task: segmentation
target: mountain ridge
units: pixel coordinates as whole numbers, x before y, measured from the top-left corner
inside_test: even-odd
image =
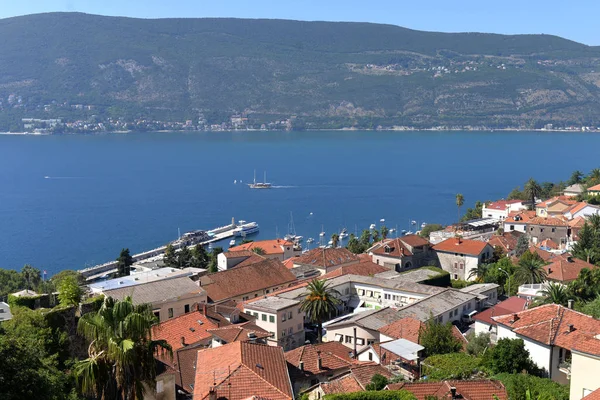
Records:
[[[368,23],[226,18],[181,18],[147,19],[102,16],[79,13],[46,13],[0,19],[0,35],[5,39],[0,47],[0,130],[16,124],[24,117],[61,117],[67,120],[92,118],[134,120],[142,118],[204,121],[208,124],[226,122],[232,114],[244,114],[253,125],[269,124],[273,120],[295,117],[294,128],[370,127],[403,125],[420,127],[445,126],[536,127],[550,123],[560,126],[597,124],[600,97],[600,47],[587,45],[552,35],[506,35],[474,32],[450,33],[419,31],[393,25]],[[73,105],[89,106],[89,110],[73,109]]]

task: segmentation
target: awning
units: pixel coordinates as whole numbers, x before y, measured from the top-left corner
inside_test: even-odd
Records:
[[[468,313],[465,313],[464,316],[467,317],[471,318],[472,317],[476,314],[477,314],[478,311],[474,310]]]
[[[405,339],[398,339],[393,341],[384,343],[381,344],[381,347],[395,354],[408,361],[413,361],[419,359],[418,352],[424,349],[424,347],[420,345],[414,343]]]

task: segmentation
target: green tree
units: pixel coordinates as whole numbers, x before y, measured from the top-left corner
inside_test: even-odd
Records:
[[[517,281],[523,284],[534,284],[543,282],[547,276],[546,272],[543,268],[543,261],[537,253],[525,252],[519,261],[519,262],[515,271],[515,277]]]
[[[332,394],[327,395],[322,398],[325,400],[417,400],[415,396],[411,393],[405,390],[395,391],[386,390],[382,391],[365,391],[348,393]]]
[[[27,284],[25,279],[22,274],[14,270],[0,269],[0,298],[4,298],[7,294],[13,293],[26,288]]]
[[[80,301],[83,294],[83,291],[78,282],[75,276],[65,276],[60,282],[58,288],[59,293],[58,296],[61,305],[66,306],[74,306],[78,305]]]
[[[253,247],[251,251],[255,253],[256,254],[261,255],[265,255],[266,253],[266,252],[263,248],[259,247]]]
[[[384,240],[387,239],[389,233],[389,229],[384,225],[382,225],[380,229],[382,239]]]
[[[540,292],[541,296],[540,295],[541,299],[537,300],[535,304],[557,304],[567,306],[569,298],[569,295],[566,287],[561,284],[553,282],[548,282]]]
[[[332,246],[333,248],[337,248],[339,243],[339,235],[337,233],[333,233],[331,237]]]
[[[530,202],[531,211],[535,209],[535,199],[539,197],[542,191],[542,189],[538,183],[531,177],[524,185],[524,195]]]
[[[77,271],[73,270],[63,270],[58,273],[54,275],[50,279],[55,287],[59,287],[61,280],[67,277],[74,277],[79,285],[83,285],[87,282],[85,278],[82,274]]]
[[[444,226],[439,224],[428,224],[420,231],[419,235],[424,238],[429,239],[430,233],[444,229]]]
[[[217,258],[219,254],[223,253],[223,248],[221,247],[213,247],[209,255],[208,271],[212,273],[217,272],[218,272],[218,258]],[[260,254],[256,252],[255,250],[255,253]]]
[[[206,268],[208,264],[209,260],[209,256],[205,249],[201,244],[198,244],[193,248],[192,253],[193,258],[192,262],[192,266],[198,268]]]
[[[490,347],[490,333],[481,333],[477,336],[472,330],[466,337],[468,341],[466,348],[468,354],[479,357],[483,355]]]
[[[170,243],[166,245],[163,261],[166,267],[176,267],[178,266],[178,262],[177,257],[174,246]]]
[[[600,296],[593,299],[593,300],[586,303],[579,307],[578,306],[578,311],[591,316],[597,319],[600,319]]]
[[[117,271],[118,276],[128,276],[130,273],[130,268],[132,264],[133,266],[134,261],[132,257],[128,248],[123,248],[120,253],[119,257],[116,259],[117,263],[118,273]]]
[[[480,359],[471,355],[464,353],[449,353],[431,356],[425,359],[422,363],[423,369],[423,373],[428,379],[433,380],[462,379],[468,379],[477,375],[480,370]]]
[[[371,243],[371,231],[369,230],[363,230],[363,232],[362,232],[359,240],[361,244],[365,247],[365,249],[369,247]]]
[[[569,292],[579,300],[585,302],[591,300],[600,295],[600,269],[595,269],[591,270],[587,268],[583,268],[576,279],[569,284]]]
[[[503,373],[491,377],[500,381],[505,385],[510,400],[529,400],[525,392],[530,391],[530,397],[535,399],[558,400],[569,400],[569,385],[562,385],[547,378],[542,378],[526,374],[521,374]]]
[[[191,266],[193,257],[191,250],[186,246],[185,246],[181,248],[177,254],[177,264],[178,268],[186,268]]]
[[[476,268],[471,270],[468,275],[469,280],[473,279],[477,282],[480,283],[484,282],[484,281],[489,269],[490,269],[489,264],[479,263]]]
[[[353,235],[355,234],[351,234],[347,245],[347,249],[351,252],[355,254],[359,254],[363,253],[366,249],[366,247]]]
[[[468,208],[464,215],[462,216],[461,221],[467,221],[480,218],[482,217],[482,210],[484,203],[480,201],[476,201],[474,208]]]
[[[337,305],[342,302],[339,298],[340,294],[337,290],[331,288],[329,283],[325,280],[313,279],[307,286],[307,291],[303,294],[304,298],[301,304],[301,310],[305,312],[309,320],[318,325],[318,342],[322,342],[322,323],[331,317],[337,310]]]
[[[378,230],[376,229],[374,229],[371,234],[373,242],[375,243],[379,241],[380,239],[380,234]]]
[[[41,281],[41,273],[39,269],[35,268],[28,264],[26,264],[22,269],[21,273],[26,283],[26,288],[30,290],[37,288]]]
[[[78,332],[90,342],[87,359],[77,362],[74,369],[78,381],[84,393],[101,398],[144,399],[144,383],[154,388],[156,375],[154,355],[159,349],[171,354],[170,346],[164,341],[151,340],[151,326],[157,322],[150,304],[134,305],[130,297],[118,302],[107,296],[98,312],[83,315],[78,324]]]
[[[389,382],[387,378],[380,374],[374,374],[371,379],[370,383],[366,385],[365,389],[368,391],[379,391],[384,389],[385,387]]]
[[[425,349],[425,353],[427,357],[434,355],[441,354],[454,353],[459,351],[462,349],[462,345],[459,341],[453,334],[453,326],[449,323],[443,324],[437,321],[437,319],[431,318],[425,324],[420,333],[420,343]]]
[[[520,191],[520,189],[519,187],[515,187],[509,194],[508,193],[507,200],[521,200],[525,198],[524,193]]]
[[[577,170],[573,172],[568,182],[568,185],[579,184],[577,183],[582,183],[583,181],[584,174],[581,171]]]
[[[591,170],[586,180],[586,183],[590,186],[600,183],[600,169],[596,168]]]
[[[519,236],[517,240],[517,244],[515,248],[515,254],[517,257],[521,257],[529,248],[529,239],[526,234],[524,234]]]
[[[489,370],[494,374],[503,373],[519,373],[523,371],[530,373],[539,373],[538,369],[529,357],[529,352],[525,347],[522,339],[512,339],[504,338],[498,340],[497,344],[491,350],[487,352],[484,358],[484,363]]]
[[[455,201],[458,211],[458,217],[457,221],[461,221],[460,210],[460,209],[464,204],[464,197],[462,194],[458,193],[455,197]]]

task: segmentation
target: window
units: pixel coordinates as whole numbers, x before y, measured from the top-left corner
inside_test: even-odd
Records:
[[[457,269],[458,268],[458,264],[456,261],[454,264],[454,268]]]
[[[290,327],[288,330],[288,334],[291,335],[293,334],[293,327]]]
[[[453,314],[451,311],[449,314],[449,319],[452,319]]]
[[[262,314],[262,321],[267,321],[267,314]]]
[[[346,335],[345,338],[345,343],[347,343],[351,344],[352,342],[352,336],[350,336]]]
[[[367,339],[367,345],[371,345],[375,343],[375,340],[371,339]]]
[[[514,225],[510,225],[510,229],[511,231],[515,230],[515,226]]]
[[[282,322],[285,322],[286,320],[286,315],[284,312],[282,315]]]
[[[364,338],[357,338],[356,341],[358,345],[364,345],[365,341]]]
[[[458,275],[456,274],[454,274],[454,279],[457,280],[458,279]]]
[[[544,232],[544,228],[540,228],[540,232]]]
[[[157,380],[156,383],[156,393],[162,393],[164,390],[163,384],[163,380]]]
[[[368,354],[368,360],[371,361],[373,360],[373,355],[371,351],[369,351]]]
[[[384,298],[387,300],[390,300],[391,299],[391,295],[389,294],[384,294]]]
[[[349,293],[349,288],[345,288],[345,294],[348,295]]]
[[[189,313],[190,309],[190,305],[188,304],[187,303],[184,307],[184,313]]]
[[[254,312],[253,314],[256,318],[257,316],[258,318],[259,314],[258,312]]]
[[[551,228],[551,232],[553,232],[553,234],[556,230],[556,228]]]
[[[454,316],[457,316],[458,312],[458,309],[455,309],[454,312]]]
[[[292,317],[292,311],[289,311],[288,314],[288,319],[292,319],[293,315]]]
[[[286,332],[285,328],[282,332],[282,337],[285,337],[286,336]]]
[[[247,301],[249,299],[248,296],[244,296],[242,299],[243,301]]]
[[[271,292],[270,291],[269,289],[265,289],[267,290],[265,291],[267,294]]]
[[[275,333],[271,331],[269,331],[270,337],[274,337],[275,335]]]
[[[373,297],[373,291],[369,290],[368,292],[367,290],[367,296],[369,297]]]
[[[269,317],[269,322],[271,323],[275,323],[275,316],[271,315]]]
[[[463,269],[464,268],[464,264],[462,263],[460,263],[460,269]]]
[[[173,318],[173,308],[168,308],[168,318]]]
[[[154,316],[160,320],[160,311],[154,311]]]
[[[359,289],[358,292],[359,295],[362,296],[365,294],[365,290],[363,289]]]

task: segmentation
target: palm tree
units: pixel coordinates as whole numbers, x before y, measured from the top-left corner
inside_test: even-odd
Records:
[[[520,260],[515,271],[515,277],[518,282],[531,284],[540,283],[545,280],[547,275],[545,270],[543,268],[543,262],[538,259],[531,257],[527,257]]]
[[[337,290],[330,288],[330,284],[325,280],[313,279],[307,286],[307,291],[302,295],[306,298],[302,301],[301,310],[305,312],[310,320],[318,325],[318,342],[322,342],[322,323],[330,317],[337,309],[337,305],[341,303],[341,300],[337,297],[341,295]]]
[[[78,323],[78,333],[90,341],[87,359],[77,362],[73,371],[83,392],[101,399],[143,400],[144,396],[144,383],[154,388],[156,375],[154,355],[160,348],[172,356],[171,348],[165,340],[155,341],[151,339],[151,326],[157,322],[150,304],[134,305],[130,297],[118,302],[107,296],[97,313],[89,313],[82,316]]]
[[[588,221],[587,221],[590,225],[591,228],[595,235],[600,235],[600,214],[593,214],[588,217]]]
[[[566,306],[568,302],[568,294],[567,290],[565,286],[558,283],[552,282],[548,282],[540,292],[542,298],[536,303],[541,304],[557,304],[561,305]]]
[[[572,173],[571,177],[568,182],[571,185],[581,183],[584,175],[582,171],[577,170]]]
[[[263,248],[256,246],[258,247],[252,247],[251,251],[258,255],[265,255],[266,253],[266,252]]]
[[[475,278],[475,282],[482,283],[489,269],[489,265],[488,264],[480,263],[477,267],[477,268],[471,270],[468,275],[467,278],[468,280]]]
[[[458,221],[456,222],[460,222],[460,209],[464,204],[464,197],[462,194],[458,193],[457,195],[456,193],[456,203],[458,210]]]
[[[539,197],[542,191],[541,186],[532,178],[530,178],[525,184],[523,193],[531,202],[531,210],[535,209],[535,201],[536,197]]]
[[[596,168],[596,169],[591,170],[589,175],[588,178],[588,183],[593,183],[600,182],[600,169]]]
[[[389,233],[389,229],[384,225],[382,225],[380,229],[380,232],[383,240],[385,240],[387,237]]]
[[[596,255],[597,253],[595,248],[586,248],[582,250],[584,255],[585,255],[587,263],[593,263],[596,257]]]
[[[339,239],[339,235],[337,233],[333,233],[331,237],[332,245],[333,248],[337,248],[338,247]]]

